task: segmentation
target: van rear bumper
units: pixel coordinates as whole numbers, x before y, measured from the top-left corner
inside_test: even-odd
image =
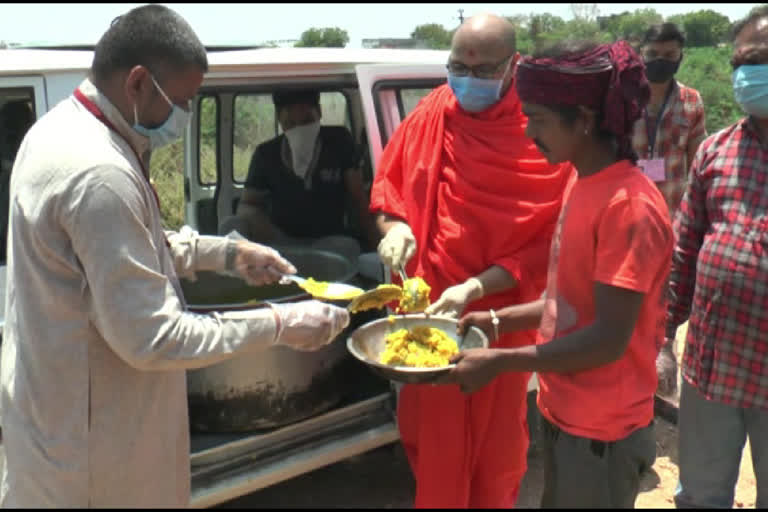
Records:
[[[268,433],[236,436],[193,435],[193,452],[191,457],[192,483],[191,507],[196,508],[211,507],[291,478],[396,441],[399,435],[392,410],[391,394],[386,393]],[[195,451],[195,444],[202,448]]]

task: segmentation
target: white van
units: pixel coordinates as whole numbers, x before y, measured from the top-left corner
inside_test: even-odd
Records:
[[[277,88],[314,88],[320,90],[324,125],[347,126],[356,143],[369,187],[381,152],[397,126],[423,96],[446,80],[447,51],[407,50],[277,48],[245,50],[209,51],[209,68],[194,104],[193,118],[183,140],[183,190],[185,223],[203,233],[216,233],[219,222],[235,211],[247,173],[249,160],[255,146],[280,133],[270,95]],[[205,432],[191,427],[192,506],[201,507],[211,506],[398,440],[394,412],[395,394],[387,381],[359,373],[347,385],[357,392],[347,394],[317,414],[275,427],[241,432]],[[15,49],[0,51],[0,116],[6,103],[27,103],[36,119],[71,94],[87,74],[94,54],[90,50]],[[383,280],[383,269],[366,269],[366,279]],[[0,139],[7,138],[6,119],[0,119]],[[5,284],[5,261],[1,261],[2,290]],[[233,365],[223,371],[229,375],[237,371]],[[343,339],[333,343],[345,351]],[[7,194],[1,207],[8,209]],[[238,115],[248,108],[251,115]],[[190,373],[190,388],[195,383]]]

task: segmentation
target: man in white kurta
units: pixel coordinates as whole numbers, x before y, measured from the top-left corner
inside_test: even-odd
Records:
[[[207,315],[186,312],[177,276],[194,279],[196,270],[233,271],[227,256],[232,240],[198,235],[188,228],[176,233],[164,232],[156,199],[136,155],[148,160],[150,140],[134,130],[114,104],[87,79],[78,87],[83,96],[103,113],[112,130],[73,96],[60,103],[33,125],[21,146],[12,175],[5,323],[0,376],[6,468],[0,488],[0,501],[4,507],[186,507],[190,497],[190,453],[185,371],[216,363],[238,354],[257,351],[279,343],[302,349],[317,348],[337,336],[349,321],[345,311],[314,301],[257,310]],[[238,262],[271,261],[277,268],[291,268],[289,263],[255,243],[237,242]]]

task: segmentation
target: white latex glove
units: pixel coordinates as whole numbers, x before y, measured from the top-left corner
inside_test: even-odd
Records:
[[[311,351],[319,349],[326,345],[336,338],[349,323],[350,319],[349,314],[346,309],[331,305],[315,300],[310,300],[293,303],[281,304],[270,304],[278,319],[279,324],[275,344],[284,345],[299,351]]]
[[[483,296],[483,286],[479,279],[472,277],[463,283],[448,288],[444,291],[439,300],[428,307],[425,311],[426,315],[446,316],[452,318],[457,318],[471,301],[475,300]]]
[[[246,281],[250,286],[258,286],[278,282],[284,274],[296,274],[296,268],[279,254],[279,252],[271,248],[257,243],[246,241],[231,242],[227,250],[227,270]]]
[[[393,269],[397,269],[400,265],[404,266],[416,252],[416,240],[410,227],[405,222],[396,222],[389,230],[380,242],[377,249],[381,262]]]

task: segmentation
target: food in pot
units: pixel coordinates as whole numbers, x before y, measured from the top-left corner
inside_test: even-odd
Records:
[[[400,329],[388,335],[385,340],[386,346],[380,357],[380,363],[395,366],[424,367],[439,367],[448,365],[451,357],[459,352],[457,343],[442,330],[437,328],[426,326],[417,326],[410,329]]]

